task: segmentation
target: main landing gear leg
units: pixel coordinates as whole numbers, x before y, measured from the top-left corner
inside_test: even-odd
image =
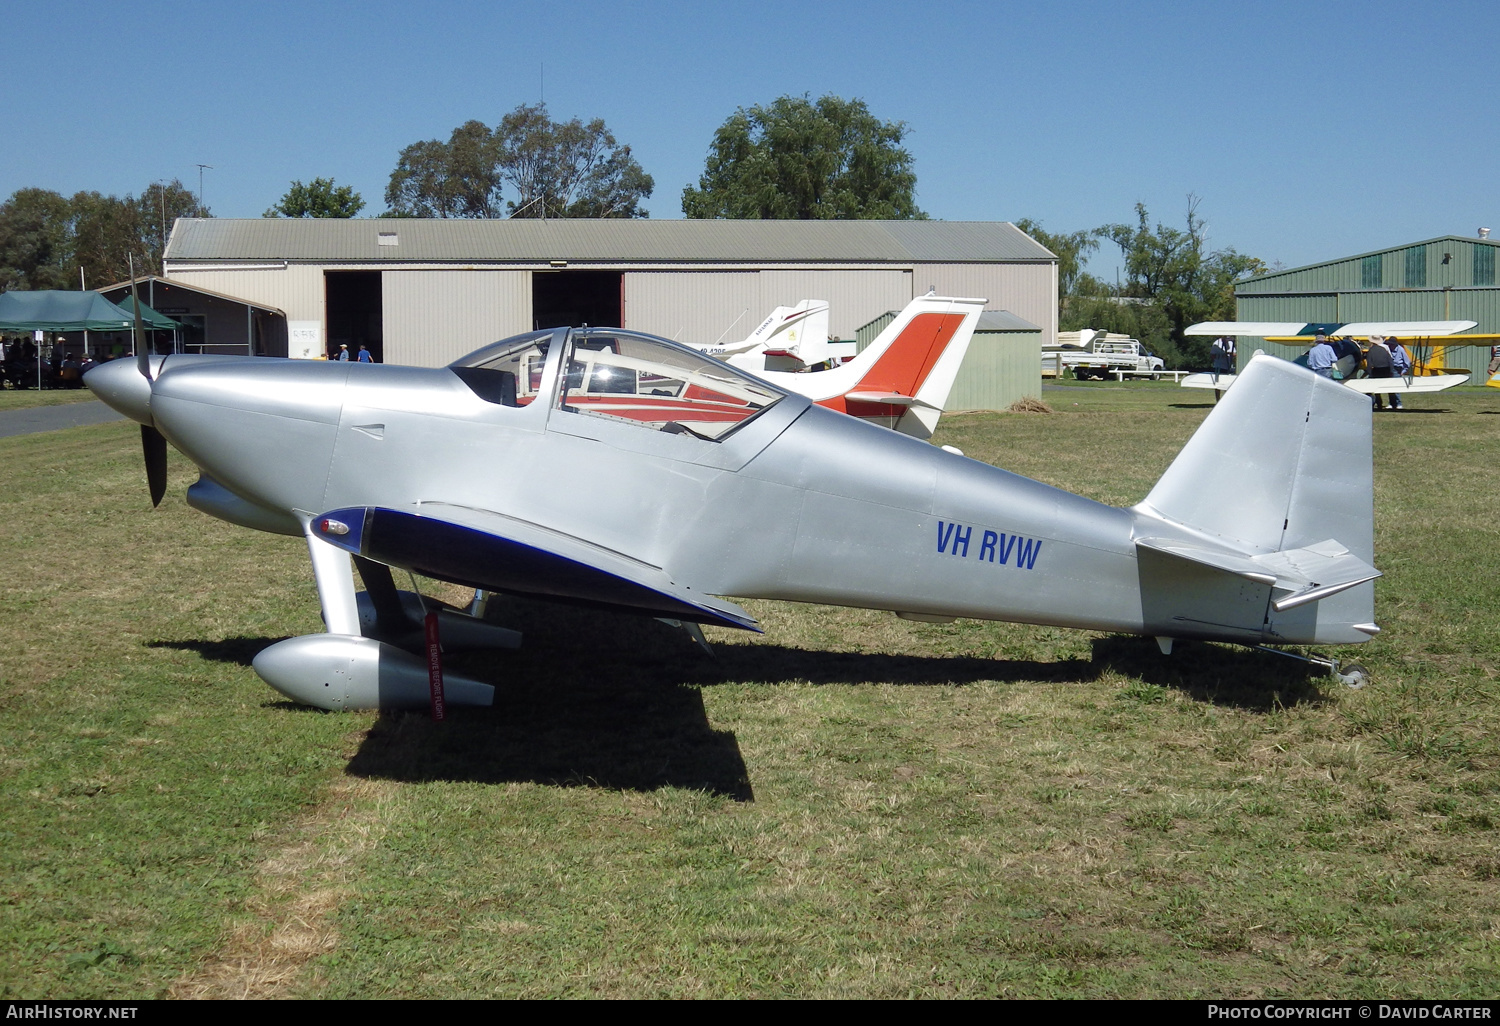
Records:
[[[309,529],[307,538],[327,633],[290,638],[260,651],[252,662],[256,672],[267,684],[296,702],[329,710],[364,709],[427,708],[431,700],[427,660],[362,633],[362,620],[353,581],[350,554],[319,539]],[[445,698],[449,705],[490,706],[493,702],[493,686],[455,675],[445,674]],[[387,568],[363,565],[370,602],[385,604],[387,623],[396,615],[391,602],[395,592]],[[491,631],[504,630],[490,625],[478,625]],[[372,622],[381,615],[373,609]]]
[[[680,628],[685,631],[694,642],[710,657],[714,657],[715,653],[705,637],[700,624],[692,621],[681,621],[669,618],[657,617],[658,621],[672,627]]]

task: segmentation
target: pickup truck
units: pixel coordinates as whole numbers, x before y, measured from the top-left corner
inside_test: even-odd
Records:
[[[1127,376],[1140,376],[1158,380],[1165,365],[1160,358],[1149,354],[1137,340],[1124,335],[1091,329],[1085,329],[1075,332],[1059,332],[1057,345],[1042,347],[1042,373],[1060,377],[1064,371],[1071,370],[1078,381],[1094,377],[1104,380],[1118,372]]]

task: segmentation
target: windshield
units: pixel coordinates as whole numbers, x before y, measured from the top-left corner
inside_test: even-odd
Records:
[[[481,398],[497,404],[516,407],[529,405],[540,391],[547,353],[555,329],[527,333],[497,342],[471,353],[450,364],[449,368]]]
[[[574,330],[558,404],[560,409],[616,419],[656,430],[717,441],[781,399],[784,393],[721,362],[662,339],[611,329]]]

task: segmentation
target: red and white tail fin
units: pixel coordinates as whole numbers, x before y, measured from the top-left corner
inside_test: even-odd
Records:
[[[811,397],[816,403],[922,438],[930,437],[945,405],[969,345],[986,299],[942,297],[929,294],[912,300],[863,352],[839,367],[816,374],[763,373],[763,377],[787,389]]]

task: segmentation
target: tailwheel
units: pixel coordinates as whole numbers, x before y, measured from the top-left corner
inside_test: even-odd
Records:
[[[1335,666],[1332,672],[1344,685],[1352,689],[1360,689],[1370,682],[1370,674],[1363,665],[1356,663],[1350,663],[1343,665]]]

